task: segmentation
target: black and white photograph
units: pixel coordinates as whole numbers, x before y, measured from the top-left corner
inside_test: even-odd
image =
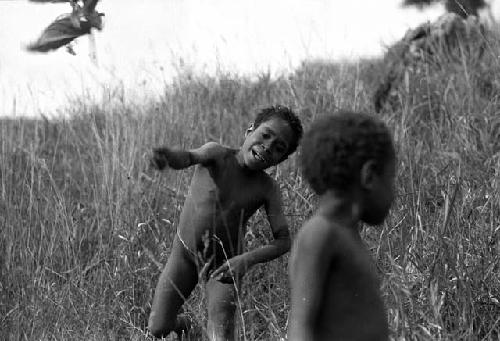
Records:
[[[500,341],[500,0],[0,0],[0,341],[112,340],[257,341]]]

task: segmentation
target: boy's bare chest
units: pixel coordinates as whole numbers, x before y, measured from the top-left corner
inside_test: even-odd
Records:
[[[214,179],[217,195],[217,199],[224,209],[250,209],[256,206],[260,206],[263,202],[263,195],[264,189],[261,183],[260,183],[253,178],[237,172],[228,172],[225,174],[221,174],[221,176]]]
[[[196,172],[194,181],[192,185],[196,188],[191,188],[197,193],[191,193],[199,198],[198,199],[210,201],[220,209],[225,211],[230,210],[255,210],[263,204],[264,200],[264,186],[259,179],[234,169],[222,169],[217,172],[204,168],[200,168]]]

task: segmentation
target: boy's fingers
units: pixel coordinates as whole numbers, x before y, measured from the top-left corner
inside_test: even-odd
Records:
[[[215,270],[212,274],[212,278],[213,276],[214,278],[222,274],[224,270],[222,267],[219,267],[219,268]]]
[[[166,160],[159,155],[157,153],[150,158],[150,166],[156,169],[157,169],[161,170],[167,166],[167,164]]]
[[[211,278],[215,278],[219,275],[220,271],[219,269],[221,268],[216,269],[213,273],[212,271],[212,274],[210,276]]]
[[[227,284],[234,284],[234,280],[233,277],[228,276],[226,277],[222,277],[218,279],[216,279],[222,283]]]
[[[217,276],[222,276],[223,274],[227,269],[227,264],[223,264],[212,273],[211,277],[214,278],[219,277]]]
[[[168,154],[167,153],[168,149],[164,147],[157,147],[152,149],[153,153],[156,156],[163,157]]]

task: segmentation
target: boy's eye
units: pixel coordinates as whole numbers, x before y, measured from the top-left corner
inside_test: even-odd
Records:
[[[270,138],[270,134],[266,133],[263,133],[262,136],[265,140],[266,139]]]

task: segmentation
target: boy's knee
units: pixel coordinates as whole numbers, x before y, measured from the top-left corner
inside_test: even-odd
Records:
[[[235,319],[236,303],[232,300],[228,299],[224,299],[217,302],[213,302],[209,307],[208,311],[209,315],[208,331],[210,335],[209,340],[234,340],[235,325],[234,320]]]
[[[236,294],[235,290],[234,285],[221,283],[215,280],[208,283],[208,292],[209,298],[208,303],[208,307],[209,319],[214,320],[223,321],[233,316],[236,309]]]
[[[166,337],[170,332],[174,330],[175,326],[175,320],[173,323],[169,323],[164,321],[159,321],[156,317],[154,313],[152,313],[149,318],[148,325],[148,329],[151,334],[155,337],[157,338]]]
[[[148,330],[150,334],[156,338],[159,338],[164,337],[168,335],[166,331],[167,330],[165,330],[161,328],[157,328],[160,326],[150,324],[148,327]]]
[[[189,318],[183,315],[178,316],[174,321],[159,321],[155,320],[155,316],[151,313],[148,323],[148,329],[150,333],[154,336],[158,338],[165,337],[172,332],[174,332],[178,334],[187,333],[191,327],[191,324]]]
[[[236,302],[232,299],[222,299],[221,301],[211,302],[208,308],[208,312],[211,319],[224,320],[233,315],[236,309]]]

